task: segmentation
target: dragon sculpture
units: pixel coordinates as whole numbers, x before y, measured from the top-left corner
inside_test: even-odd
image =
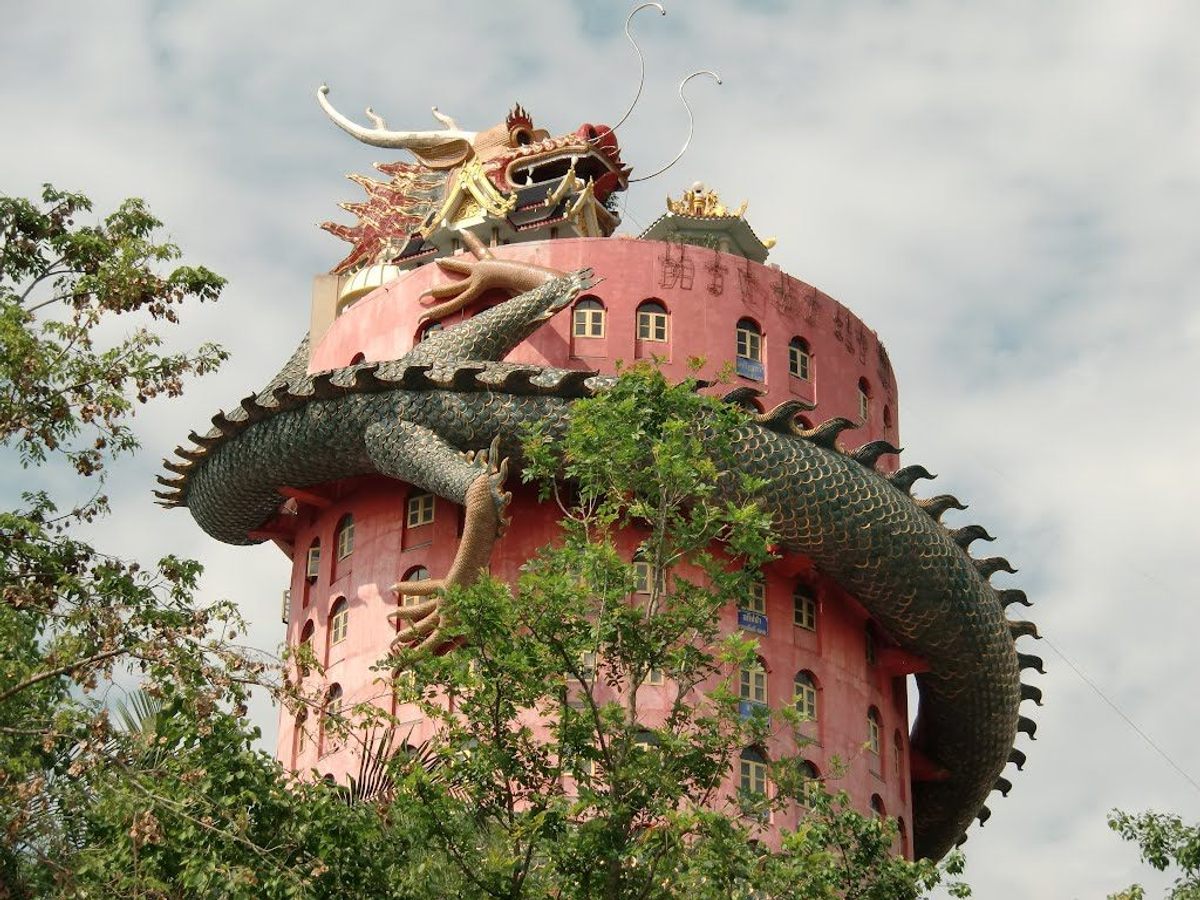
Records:
[[[230,544],[251,544],[284,502],[281,491],[372,473],[396,478],[466,507],[465,530],[451,566],[442,578],[394,585],[394,591],[429,598],[393,614],[405,623],[395,640],[410,645],[438,647],[442,625],[439,596],[445,588],[477,579],[508,522],[505,482],[509,467],[523,465],[519,434],[536,420],[551,437],[566,430],[573,402],[605,389],[612,379],[595,373],[504,362],[507,354],[590,285],[590,272],[565,273],[493,257],[469,231],[460,234],[475,257],[439,258],[436,264],[459,279],[435,289],[435,319],[492,289],[503,289],[511,298],[429,338],[399,358],[310,374],[308,337],[275,378],[229,413],[218,413],[208,434],[191,433],[192,448],[179,447],[157,494],[163,506],[186,506],[207,534]],[[1015,571],[1003,557],[973,559],[966,550],[974,541],[992,539],[979,525],[949,530],[939,522],[945,510],[965,508],[949,494],[918,500],[909,493],[915,480],[932,477],[922,466],[907,466],[888,476],[874,468],[881,456],[900,452],[886,441],[873,441],[851,452],[839,448],[839,435],[854,424],[838,417],[806,431],[795,422],[801,403],[790,400],[742,425],[734,436],[739,469],[769,484],[756,499],[771,514],[780,545],[805,555],[855,597],[900,646],[928,661],[928,670],[916,676],[921,700],[910,746],[933,765],[913,785],[915,854],[937,860],[962,838],[974,817],[987,820],[986,795],[995,788],[1006,794],[1011,785],[1001,774],[1007,762],[1025,762],[1013,743],[1018,731],[1033,737],[1037,726],[1018,711],[1022,700],[1042,701],[1039,689],[1019,681],[1022,668],[1042,669],[1040,658],[1016,652],[1015,638],[1038,635],[1032,623],[1007,620],[1004,609],[1014,603],[1029,605],[1023,591],[993,589],[988,578],[997,571]],[[451,156],[438,148],[459,140],[458,154],[482,156],[480,140],[459,133],[425,145],[437,165]],[[379,251],[365,231],[352,255]],[[738,498],[738,477],[721,479],[731,498]],[[740,387],[724,399],[737,403],[746,389]]]
[[[453,119],[434,109],[434,115],[445,129],[429,131],[394,131],[370,107],[366,110],[375,127],[368,129],[346,118],[328,102],[328,88],[322,84],[316,98],[332,121],[359,141],[380,148],[410,150],[419,162],[378,163],[375,168],[392,179],[385,183],[359,175],[348,176],[367,192],[367,201],[341,205],[359,218],[355,226],[326,222],[320,227],[353,245],[349,254],[331,270],[338,275],[361,266],[380,263],[419,264],[444,251],[463,228],[489,221],[514,234],[557,221],[568,221],[581,236],[609,236],[620,220],[604,206],[614,192],[626,189],[631,169],[622,163],[616,135],[608,126],[583,123],[575,132],[553,137],[546,130],[535,128],[530,114],[517,103],[504,122],[479,132],[461,131]]]

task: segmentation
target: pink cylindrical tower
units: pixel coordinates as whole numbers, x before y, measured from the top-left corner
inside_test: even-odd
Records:
[[[732,369],[734,383],[761,392],[749,402],[762,411],[790,399],[808,401],[821,421],[839,415],[861,423],[856,439],[898,441],[897,393],[885,348],[859,318],[829,296],[776,268],[731,251],[678,242],[622,238],[561,238],[492,248],[496,257],[526,261],[564,271],[590,267],[603,280],[518,346],[509,360],[613,374],[621,362],[654,358],[670,378],[683,379],[693,358],[705,359],[700,378]],[[849,792],[863,812],[883,811],[904,823],[911,821],[906,676],[922,663],[899,649],[858,603],[799,554],[785,554],[766,567],[764,593],[751,609],[725,609],[722,629],[746,631],[759,639],[761,670],[752,672],[744,688],[746,704],[793,704],[810,717],[803,754],[817,774],[831,771],[834,758],[847,765],[836,786]],[[288,543],[293,548],[288,643],[309,642],[325,669],[323,691],[341,705],[372,701],[394,712],[414,743],[430,735],[415,705],[395,705],[390,688],[373,669],[395,635],[387,617],[401,600],[387,589],[395,581],[441,575],[451,564],[462,531],[462,513],[456,505],[391,479],[366,476],[293,491],[298,511]],[[344,306],[311,347],[310,373],[400,357],[420,340],[429,324],[421,321],[423,292],[448,280],[436,266],[425,264]],[[557,536],[557,509],[539,502],[531,489],[513,486],[512,525],[492,553],[491,573],[514,582],[521,565]],[[338,747],[312,719],[298,721],[285,710],[281,715],[278,756],[293,768],[341,779],[358,769],[353,748]],[[450,328],[503,298],[486,294],[435,327]],[[667,687],[646,686],[639,705],[651,716],[666,705]],[[796,746],[782,736],[765,754],[796,753]],[[749,229],[741,217],[726,216],[707,225]],[[794,828],[794,814],[771,824]],[[753,778],[758,760],[748,758],[746,768]],[[629,535],[627,551],[632,554],[637,537]]]

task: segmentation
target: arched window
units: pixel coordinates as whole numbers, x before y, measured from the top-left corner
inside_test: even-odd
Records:
[[[416,582],[428,580],[430,576],[425,566],[416,566],[408,571],[401,580]],[[399,598],[399,605],[403,607],[412,606],[427,601],[429,596],[402,594]],[[408,627],[413,623],[397,619],[398,630]]]
[[[858,384],[858,395],[860,420],[865,422],[869,417],[871,390],[870,385],[866,378],[860,378]]]
[[[736,328],[736,370],[738,375],[760,381],[764,380],[763,360],[763,338],[761,329],[754,320],[745,318],[738,321]]]
[[[666,342],[668,338],[668,314],[666,309],[661,303],[654,301],[645,301],[637,307],[637,338],[643,341]]]
[[[660,745],[660,740],[658,736],[654,731],[643,728],[638,731],[634,737],[633,744],[637,747],[646,750],[651,749]]]
[[[793,592],[793,621],[795,626],[811,631],[816,631],[817,623],[817,602],[812,588],[804,582],[797,582]]]
[[[319,538],[314,538],[308,549],[306,557],[306,578],[309,583],[315,583],[319,573],[321,550]]]
[[[605,309],[600,300],[593,296],[585,296],[576,302],[573,312],[573,333],[574,337],[596,338],[603,337],[605,333]]]
[[[635,593],[644,594],[651,594],[651,588],[652,568],[649,562],[635,559],[633,563],[635,582]]]
[[[815,764],[807,760],[802,760],[799,765],[802,781],[800,795],[801,802],[810,806],[823,790],[820,773]]]
[[[320,745],[319,755],[324,756],[341,748],[330,733],[333,722],[340,716],[342,705],[343,692],[340,684],[332,684],[326,694],[326,698],[322,710],[319,738]]]
[[[876,756],[880,755],[881,749],[881,723],[879,711],[873,706],[868,710],[867,719],[867,747],[868,751]]]
[[[789,343],[789,374],[802,380],[807,381],[811,380],[811,352],[809,344],[804,338],[794,337]]]
[[[307,708],[301,708],[297,714],[295,719],[294,734],[293,739],[294,743],[293,748],[293,768],[298,768],[296,760],[306,750],[308,741],[307,730],[307,724],[308,712]]]
[[[885,428],[892,428],[892,416],[890,406],[884,404],[882,415],[883,424]]]
[[[818,720],[818,694],[816,680],[811,672],[805,670],[797,673],[794,679],[794,702],[797,713],[802,720],[814,722]]]
[[[756,659],[751,665],[740,670],[739,681],[739,695],[742,700],[758,706],[764,706],[768,703],[767,692],[767,678],[765,669],[760,659]]]
[[[350,361],[349,366],[357,365],[365,362],[365,353],[359,351],[354,354]]]
[[[299,657],[298,670],[302,678],[308,674],[309,668],[305,658],[312,655],[312,640],[315,630],[315,626],[312,619],[308,619],[302,628],[297,646]]]
[[[870,801],[870,806],[873,817],[882,818],[886,816],[886,812],[883,800],[879,794],[873,794]]]
[[[345,641],[348,631],[349,610],[346,598],[342,597],[336,600],[331,609],[329,623],[329,644],[331,648]]]
[[[899,851],[902,856],[907,858],[909,854],[909,847],[907,826],[903,817],[897,817],[896,821],[897,833],[899,844]]]
[[[341,561],[350,556],[354,548],[355,529],[354,520],[352,514],[347,514],[339,521],[336,533],[336,542],[337,560]]]
[[[742,794],[760,798],[765,797],[767,792],[767,770],[768,766],[766,757],[757,747],[749,746],[742,751],[739,758],[739,790]]]
[[[421,326],[417,335],[417,343],[423,342],[431,337],[435,334],[443,330],[444,327],[441,322],[435,321],[430,321]]]

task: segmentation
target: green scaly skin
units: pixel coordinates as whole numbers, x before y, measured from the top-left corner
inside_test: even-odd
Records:
[[[771,512],[779,539],[787,549],[805,555],[855,597],[902,648],[927,660],[930,670],[917,676],[921,702],[910,745],[942,771],[913,785],[915,853],[937,860],[962,836],[974,817],[986,818],[985,796],[995,787],[1008,791],[1001,772],[1010,758],[1020,763],[1024,755],[1011,749],[1018,729],[1033,735],[1033,723],[1018,714],[1021,699],[1040,699],[1038,689],[1020,685],[1019,668],[1041,662],[1016,653],[1013,635],[1034,633],[1031,625],[1007,622],[1003,607],[1022,593],[994,590],[985,576],[1008,565],[1002,560],[972,560],[963,546],[987,534],[973,527],[951,533],[937,519],[954,498],[916,501],[907,493],[917,466],[889,479],[869,466],[879,452],[855,458],[835,448],[836,435],[847,423],[838,419],[810,432],[796,431],[789,405],[741,427],[735,436],[740,469],[769,482],[759,501]],[[498,361],[590,284],[588,273],[574,273],[530,290],[422,343],[398,360],[306,375],[307,342],[261,394],[247,399],[229,415],[219,413],[208,436],[191,436],[201,447],[178,451],[186,462],[166,465],[181,477],[158,479],[172,490],[157,492],[167,506],[186,505],[207,533],[232,545],[257,542],[250,535],[280,510],[279,487],[306,487],[357,475],[383,473],[460,503],[482,472],[492,472],[493,498],[502,521],[507,498],[494,467],[467,453],[497,443],[499,454],[521,466],[520,435],[529,422],[541,421],[550,436],[565,432],[573,400],[601,391],[612,380],[582,372],[511,364]]]

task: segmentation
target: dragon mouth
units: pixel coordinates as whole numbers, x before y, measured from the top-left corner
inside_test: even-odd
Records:
[[[524,159],[513,162],[507,169],[506,178],[514,188],[560,181],[573,168],[576,177],[582,182],[599,181],[602,176],[610,173],[622,179],[622,172],[604,156],[591,148],[578,147],[566,149],[548,154],[537,159]]]

